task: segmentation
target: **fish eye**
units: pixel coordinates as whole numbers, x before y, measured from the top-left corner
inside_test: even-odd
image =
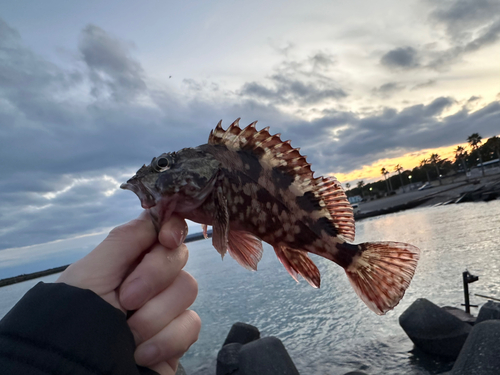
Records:
[[[164,168],[169,167],[170,163],[168,159],[164,157],[162,157],[157,160],[157,164],[160,168]]]
[[[154,170],[157,172],[162,172],[170,168],[171,162],[169,158],[165,156],[161,156],[161,157],[153,159],[152,165]]]

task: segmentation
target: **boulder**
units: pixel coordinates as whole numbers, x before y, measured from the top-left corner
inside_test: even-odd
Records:
[[[482,306],[479,312],[478,316],[476,320],[476,324],[481,322],[483,321],[495,319],[497,320],[500,319],[500,303],[495,302],[491,301],[488,301],[487,303]]]
[[[450,374],[455,375],[460,375],[464,374],[473,375],[498,375],[500,372],[500,358],[499,354],[500,338],[500,320],[486,320],[474,326],[461,351],[456,361]]]
[[[471,330],[471,326],[424,298],[420,298],[415,301],[399,318],[400,325],[409,337],[418,348],[427,353],[455,359],[458,355],[468,335]]]
[[[277,338],[273,337],[265,337],[242,346],[239,353],[239,370],[238,375],[300,375],[293,362],[281,341]]]
[[[219,352],[217,358],[216,375],[236,375],[240,373],[238,371],[239,367],[239,354],[242,344],[238,343],[231,343],[224,346]]]
[[[243,345],[258,339],[260,338],[260,333],[258,328],[248,324],[240,322],[236,322],[231,328],[229,332],[223,345],[224,346],[231,343],[239,343]]]

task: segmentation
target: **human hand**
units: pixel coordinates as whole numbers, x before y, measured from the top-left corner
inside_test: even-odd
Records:
[[[200,317],[193,311],[187,309],[195,300],[197,293],[197,284],[194,278],[182,269],[187,262],[188,251],[183,242],[187,233],[186,223],[176,215],[163,224],[159,234],[156,233],[148,213],[144,211],[137,219],[113,229],[104,241],[85,257],[69,266],[60,276],[57,281],[80,288],[92,290],[113,306],[123,311],[136,310],[128,321],[137,346],[135,356],[137,364],[149,367],[162,375],[174,375],[177,368],[179,359],[197,339],[201,325]]]

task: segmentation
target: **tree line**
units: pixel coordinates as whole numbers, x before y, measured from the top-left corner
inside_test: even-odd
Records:
[[[359,195],[364,197],[369,196],[377,198],[387,195],[395,194],[394,191],[402,188],[405,193],[406,187],[412,183],[423,183],[438,180],[442,185],[442,177],[455,174],[467,173],[472,167],[481,166],[482,175],[484,176],[484,163],[491,160],[500,159],[500,137],[495,136],[490,138],[483,144],[482,138],[478,133],[474,133],[467,138],[467,145],[460,145],[456,147],[454,160],[443,158],[438,154],[434,153],[420,161],[419,165],[411,170],[404,170],[402,166],[398,164],[394,167],[393,171],[398,173],[388,177],[391,171],[384,167],[380,171],[385,178],[376,182],[367,184],[362,180],[357,182],[356,186],[351,188],[351,184],[346,184],[346,192],[347,196],[354,196]]]

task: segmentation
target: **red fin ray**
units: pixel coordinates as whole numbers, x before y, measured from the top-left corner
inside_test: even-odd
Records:
[[[358,295],[366,304],[370,309],[380,315],[384,314],[396,306],[403,296],[413,277],[418,260],[420,251],[414,246],[407,244],[395,242],[375,242],[359,244],[360,254],[354,257],[352,264],[346,268],[346,273],[351,284]]]
[[[352,242],[355,237],[355,225],[352,207],[348,200],[340,183],[335,178],[329,177],[322,177],[315,180],[317,190],[331,216],[331,220],[338,232],[338,236],[348,241]]]
[[[320,273],[313,261],[308,256],[307,252],[300,250],[292,249],[282,246],[275,246],[274,249],[278,258],[290,275],[298,282],[297,275],[301,275],[310,285],[316,288],[320,288]]]
[[[260,240],[249,232],[229,230],[228,239],[228,250],[231,257],[244,267],[251,270],[257,270],[257,263],[261,260],[263,252],[262,244]]]
[[[297,175],[312,179],[313,175],[310,165],[300,153],[298,149],[291,148],[290,141],[281,141],[280,135],[270,135],[268,126],[258,132],[255,128],[256,121],[241,130],[238,125],[239,118],[225,130],[218,124],[216,128],[210,133],[208,143],[213,145],[220,144],[224,145],[233,150],[243,149],[248,150],[255,150],[260,149],[270,156],[266,159],[271,167],[281,166],[287,169],[291,175]]]

